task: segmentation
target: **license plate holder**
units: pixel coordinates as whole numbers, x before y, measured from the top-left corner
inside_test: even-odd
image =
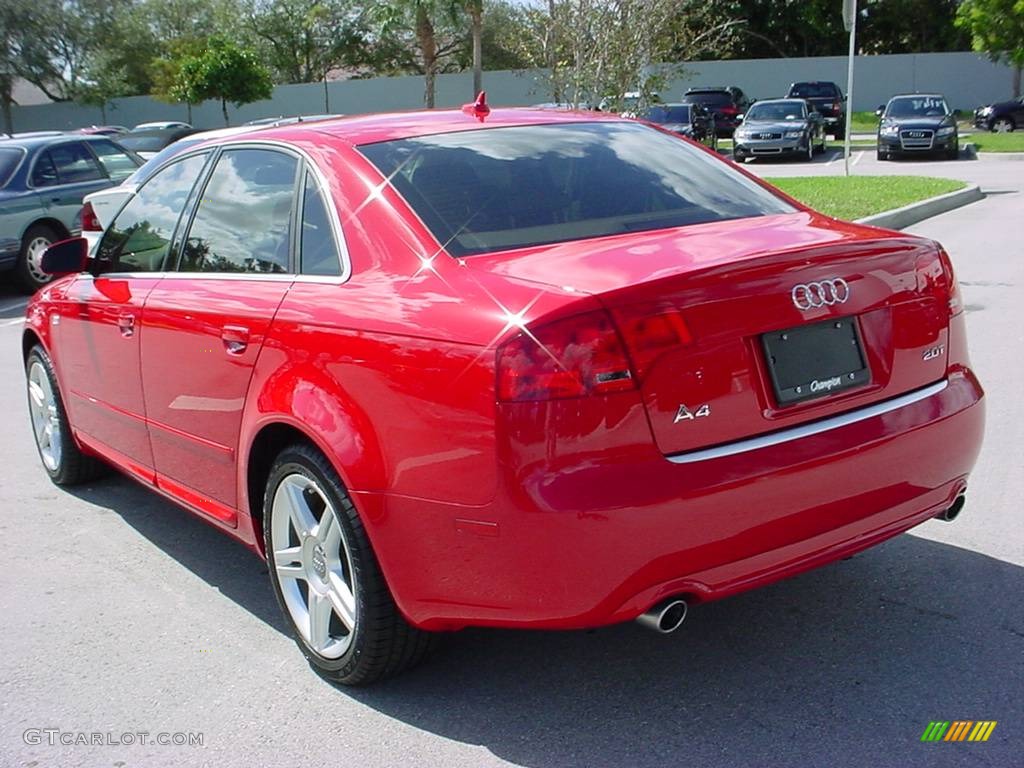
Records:
[[[777,402],[781,407],[823,397],[867,384],[871,378],[857,321],[855,317],[844,317],[763,334],[761,340],[767,368]]]

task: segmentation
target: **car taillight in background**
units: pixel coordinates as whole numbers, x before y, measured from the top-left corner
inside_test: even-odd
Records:
[[[733,105],[724,105],[717,110],[722,114],[728,116],[733,116],[738,115],[739,111],[737,107]]]
[[[83,207],[81,213],[81,227],[83,232],[87,231],[92,232],[101,232],[103,229],[96,215],[91,202],[86,202]]]

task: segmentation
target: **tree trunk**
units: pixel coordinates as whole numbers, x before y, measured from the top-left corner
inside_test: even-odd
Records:
[[[187,102],[187,121],[191,126],[192,122],[192,104],[189,102]]]
[[[1013,98],[1017,98],[1021,96],[1022,90],[1022,71],[1024,67],[1020,66],[1015,66],[1013,72]]]
[[[552,87],[552,101],[559,104],[563,99],[560,80],[560,74],[558,70],[557,52],[558,40],[556,18],[556,5],[555,0],[548,1],[549,22],[550,26],[547,34],[546,57],[546,64],[549,69]]]
[[[103,125],[107,125],[107,117],[106,102],[100,103],[101,117],[101,121]]]
[[[483,9],[482,0],[474,0],[470,5],[472,44],[473,90],[473,99],[483,90],[482,75],[482,57]]]
[[[12,111],[11,107],[13,102],[12,93],[12,79],[8,74],[0,75],[0,106],[2,106],[3,118],[3,132],[10,136],[14,133],[14,129]]]
[[[230,126],[229,120],[228,113],[226,105],[226,101],[223,97],[221,100],[222,108],[222,113],[224,117],[225,122],[225,126]]]
[[[418,3],[416,11],[416,34],[424,64],[425,90],[424,100],[427,109],[433,109],[435,105],[435,87],[437,54],[436,49],[436,41],[433,26],[424,3]]]

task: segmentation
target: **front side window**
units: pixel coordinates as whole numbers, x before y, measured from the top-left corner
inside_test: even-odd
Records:
[[[98,247],[97,259],[110,265],[109,270],[120,272],[154,272],[163,270],[173,234],[189,194],[199,177],[208,155],[204,153],[185,158],[165,168],[151,178],[122,209],[108,228]]]
[[[398,191],[452,256],[464,256],[514,248],[794,211],[790,205],[719,160],[677,138],[639,123],[623,122],[572,123],[487,129],[427,136],[362,145],[359,149]]]
[[[50,147],[49,154],[55,167],[60,184],[70,184],[98,180],[105,178],[102,170],[92,154],[83,143],[75,142]]]
[[[298,162],[294,156],[273,150],[244,148],[226,150],[220,156],[201,197],[183,250],[179,271],[226,273],[285,273],[289,271],[292,211]]]
[[[311,174],[307,172],[305,178],[301,223],[300,248],[300,272],[305,275],[337,277],[341,275],[341,261],[331,222],[331,210],[326,203],[323,193]]]
[[[120,183],[133,174],[139,165],[133,157],[110,141],[95,141],[90,143],[91,148],[96,154],[107,175],[115,183]]]

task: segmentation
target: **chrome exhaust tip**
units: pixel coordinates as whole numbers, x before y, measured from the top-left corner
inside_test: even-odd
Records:
[[[957,518],[965,505],[966,501],[966,493],[961,493],[954,501],[951,506],[935,517],[940,520],[947,522],[952,522]]]
[[[678,598],[670,598],[658,604],[639,616],[636,620],[640,625],[659,633],[664,634],[672,633],[681,626],[687,616],[688,608],[686,601]]]

